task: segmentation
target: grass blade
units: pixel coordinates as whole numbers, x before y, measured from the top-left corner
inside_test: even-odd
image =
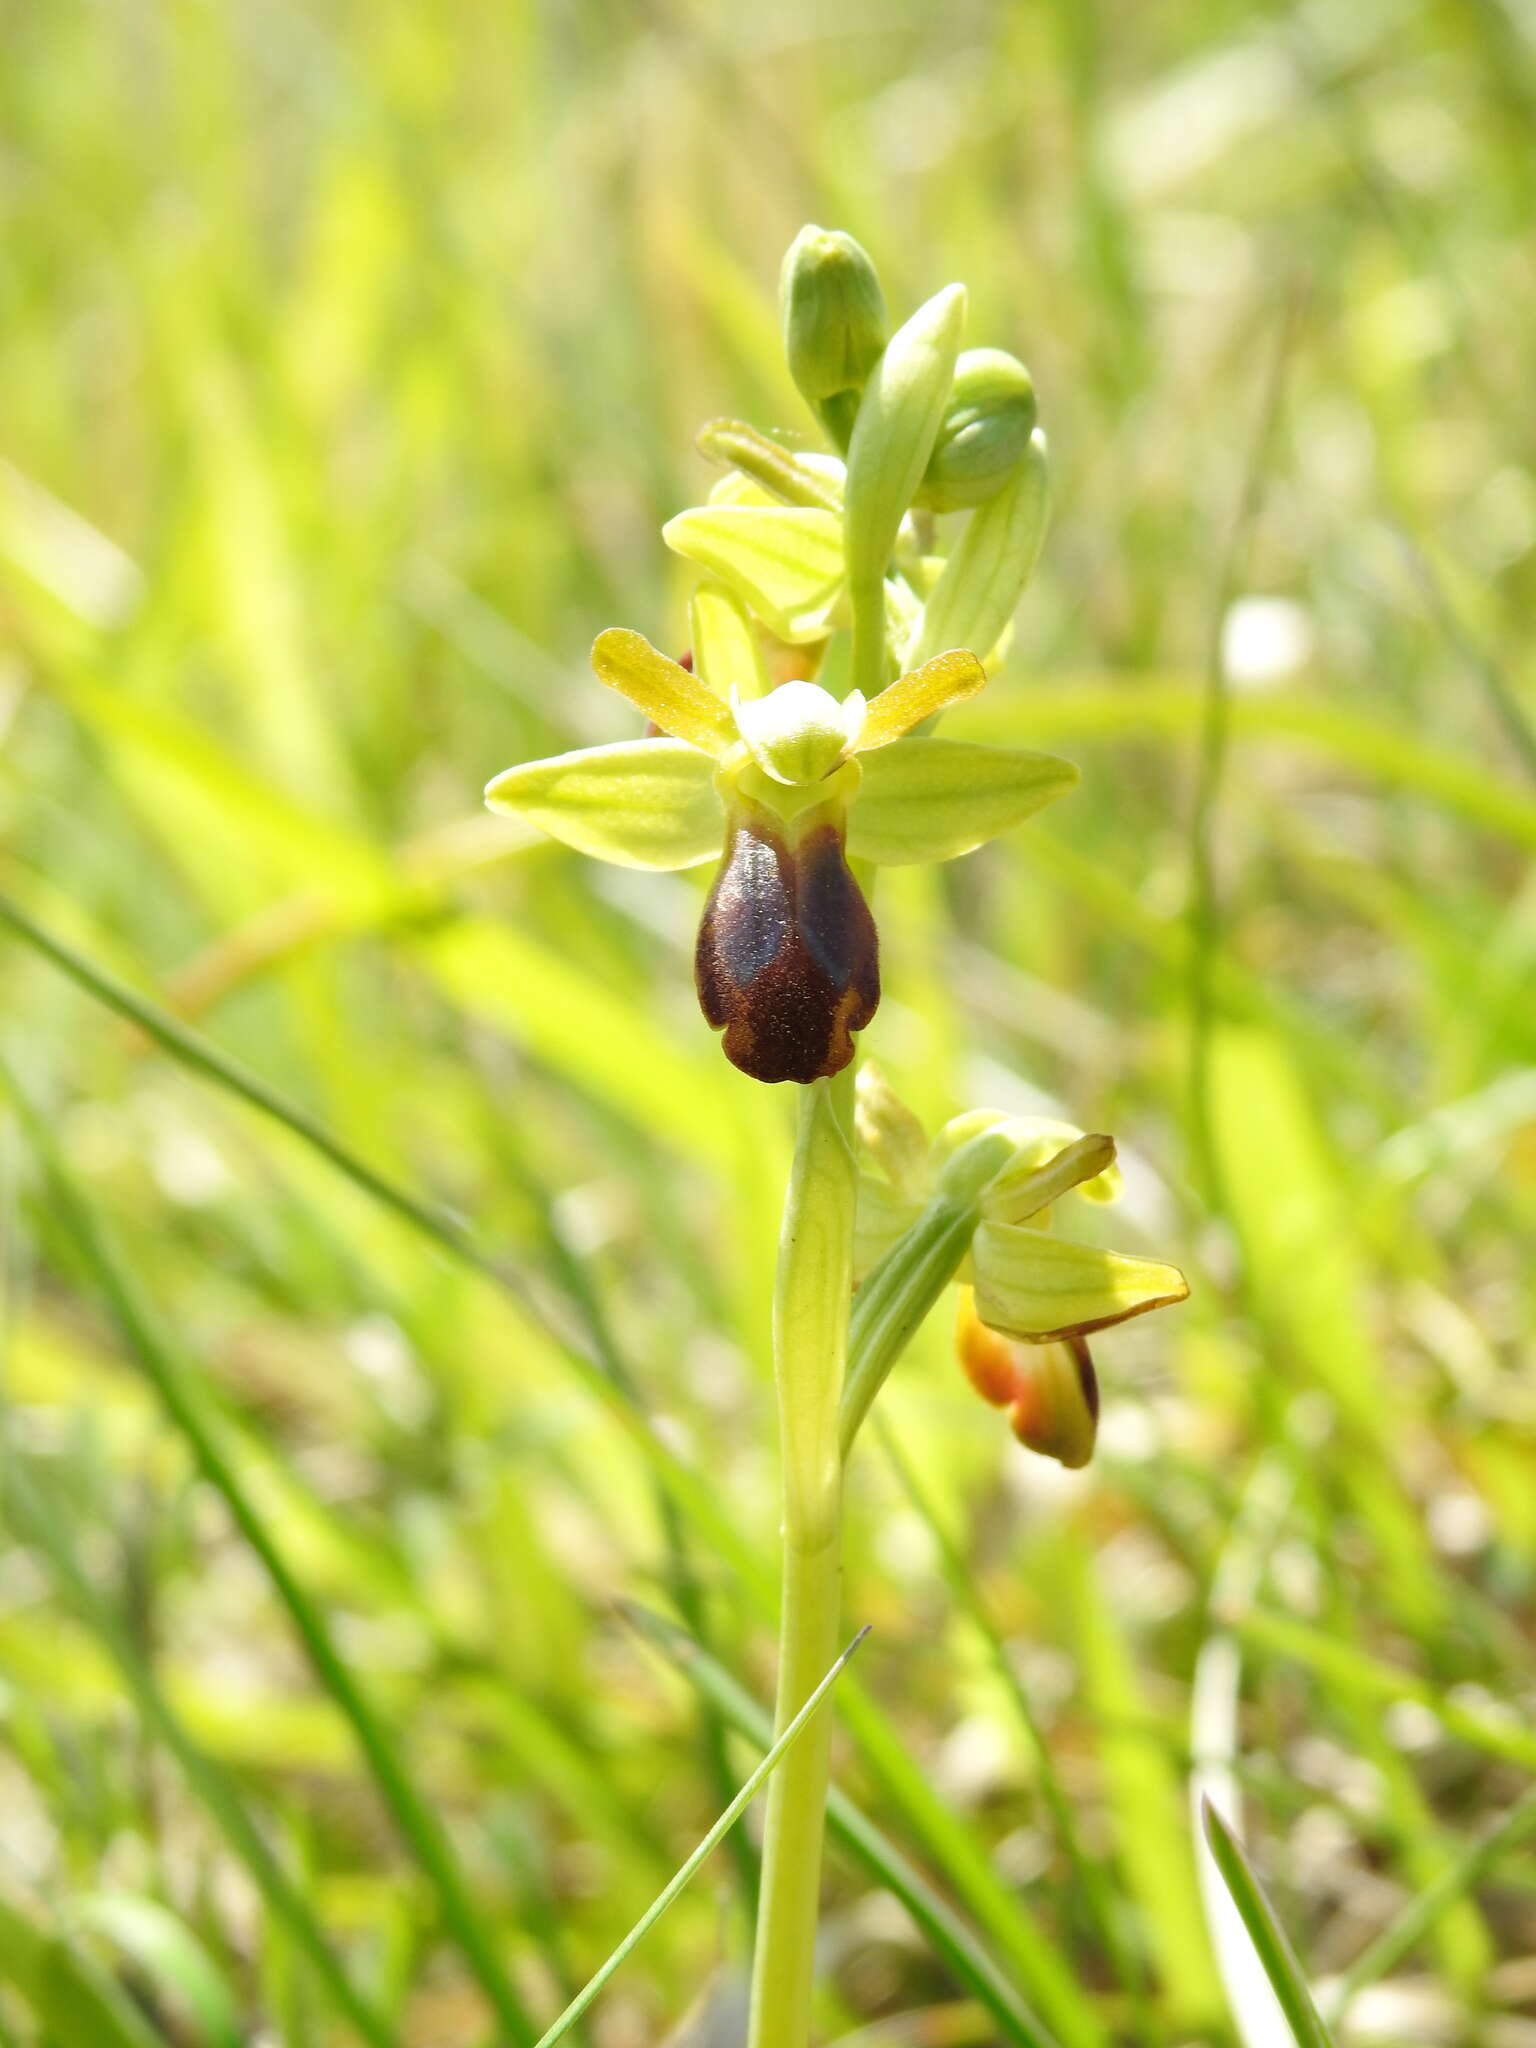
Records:
[[[78,1614],[116,1664],[143,1723],[170,1754],[252,1878],[269,1912],[287,1929],[355,2034],[374,2048],[396,2048],[392,2028],[351,1982],[310,1910],[308,1902],[272,1852],[229,1778],[196,1744],[125,1628],[94,1588],[80,1564],[62,1518],[15,1455],[6,1456],[6,1503],[10,1516],[26,1538],[42,1550]]]
[[[326,1620],[288,1564],[273,1535],[218,1442],[190,1373],[159,1333],[113,1247],[66,1170],[44,1123],[2,1060],[0,1073],[42,1166],[56,1208],[130,1352],[261,1565],[292,1622],[317,1679],[350,1724],[361,1753],[402,1840],[435,1893],[444,1922],[511,2040],[526,2043],[534,2031],[466,1888],[445,1831],[414,1784],[394,1744],[335,1645]]]
[[[199,1034],[110,975],[40,926],[9,897],[0,896],[0,921],[96,999],[132,1023],[181,1064],[228,1091],[265,1116],[286,1127],[365,1192],[447,1250],[479,1267],[487,1260],[458,1220],[403,1190],[339,1143],[317,1120]]]
[[[745,1811],[790,1748],[794,1745],[868,1632],[864,1627],[838,1658],[708,1832],[614,1951],[536,2044],[536,2048],[552,2048],[587,2011],[606,1984],[681,1893],[689,1881]]]
[[[873,1423],[876,1437],[913,1509],[919,1515],[938,1549],[945,1577],[957,1606],[968,1616],[987,1649],[991,1663],[1010,1698],[1033,1753],[1041,1789],[1072,1872],[1099,1937],[1124,1989],[1139,2005],[1145,2003],[1145,1970],[1121,1924],[1110,1874],[1085,1851],[1071,1807],[1034,1708],[962,1555],[941,1520],[890,1424],[877,1413]]]
[[[1190,1697],[1190,1807],[1197,1826],[1207,1799],[1224,1812],[1239,1812],[1239,1731],[1243,1671],[1241,1646],[1229,1629],[1216,1625],[1205,1637],[1196,1656]],[[1237,1910],[1210,1854],[1197,1854],[1197,1878],[1215,1960],[1243,2048],[1292,2048],[1289,2028]],[[1292,1498],[1292,1485],[1279,1460],[1263,1461],[1248,1483],[1212,1577],[1212,1604],[1217,1613],[1229,1614],[1253,1602],[1262,1583],[1264,1570]]]
[[[1494,1828],[1470,1846],[1433,1881],[1412,1897],[1392,1921],[1376,1936],[1339,1980],[1328,2003],[1333,2024],[1339,2025],[1350,2005],[1363,1990],[1391,1973],[1430,1932],[1443,1914],[1463,1899],[1507,1855],[1536,1836],[1536,1789],[1532,1789],[1513,1805]]]
[[[1248,1643],[1265,1653],[1301,1664],[1330,1686],[1382,1704],[1409,1700],[1428,1710],[1451,1737],[1484,1754],[1528,1771],[1536,1770],[1536,1735],[1515,1717],[1497,1719],[1446,1695],[1430,1683],[1334,1637],[1306,1621],[1269,1607],[1255,1607],[1231,1617],[1231,1627]]]
[[[568,1316],[534,1276],[515,1273],[482,1246],[458,1218],[416,1196],[363,1161],[314,1118],[175,1017],[126,986],[40,926],[9,898],[0,894],[0,920],[95,999],[141,1029],[174,1060],[286,1129],[394,1216],[508,1295],[553,1340],[585,1385],[625,1427],[679,1506],[696,1522],[702,1536],[740,1562],[749,1555],[726,1516],[720,1513],[710,1490],[661,1442],[630,1390],[613,1379],[606,1360],[581,1335]]]
[[[200,2048],[241,2048],[242,2032],[237,2003],[225,1976],[215,1967],[204,1948],[181,1919],[156,1899],[124,1893],[94,1894],[79,1901],[80,1921],[114,1944],[160,1992],[164,1993],[191,2019],[191,2034]]]
[[[1202,1803],[1204,1832],[1216,1865],[1250,1936],[1299,2048],[1335,2048],[1332,2039],[1319,2015],[1294,1952],[1234,1833],[1208,1797]]]
[[[111,1977],[95,1961],[8,1893],[0,1893],[0,1976],[32,2011],[47,2035],[60,2041],[92,2043],[92,2048],[164,2048],[163,2039]]]
[[[899,1900],[954,1978],[989,2014],[999,2030],[999,2040],[1013,2048],[1060,2048],[1055,2037],[1029,2008],[972,1931],[905,1856],[847,1796],[834,1787],[828,1802],[829,1834],[852,1863]],[[736,1679],[682,1631],[651,1611],[626,1602],[623,1611],[634,1626],[741,1735],[765,1748],[772,1739],[772,1717]]]

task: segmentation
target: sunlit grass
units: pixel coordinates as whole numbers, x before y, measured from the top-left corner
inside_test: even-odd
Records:
[[[1085,783],[1044,825],[947,870],[881,882],[887,999],[867,1045],[930,1123],[973,1101],[1051,1106],[1122,1139],[1130,1231],[1189,1271],[1190,1305],[1104,1340],[1101,1452],[1080,1476],[1028,1461],[959,1382],[942,1311],[898,1374],[853,1478],[846,1614],[874,1633],[841,1682],[823,2032],[899,2043],[1276,2041],[1269,1991],[1200,1846],[1199,1791],[1233,1815],[1325,2019],[1344,2043],[1531,2039],[1529,1805],[1536,1418],[1529,1377],[1536,1197],[1536,807],[1528,619],[1536,583],[1528,201],[1536,54],[1514,10],[979,7],[834,23],[810,10],[57,5],[11,19],[0,80],[0,640],[6,895],[53,941],[150,1005],[135,1023],[5,924],[6,1057],[45,1132],[6,1120],[5,1526],[0,1595],[0,2042],[340,2042],[434,2043],[538,2035],[636,1921],[762,1754],[775,1594],[766,1330],[789,1108],[726,1068],[688,985],[695,882],[615,877],[479,814],[478,790],[505,763],[633,730],[581,680],[592,634],[619,621],[681,647],[686,579],[654,537],[703,478],[688,439],[713,414],[804,424],[780,362],[771,289],[783,244],[807,216],[857,232],[903,301],[963,276],[983,329],[1029,361],[1052,440],[1058,512],[1007,669],[953,731],[1069,753]],[[739,1831],[617,1975],[585,2025],[597,2048],[656,2042],[700,2000],[729,2001],[746,1955],[752,1832]],[[1213,914],[1195,910],[1197,768],[1215,647],[1228,732],[1209,811]],[[1265,380],[1295,307],[1267,442]]]

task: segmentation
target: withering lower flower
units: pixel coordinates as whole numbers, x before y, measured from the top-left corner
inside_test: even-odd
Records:
[[[872,916],[850,861],[895,864],[955,858],[1019,822],[1077,781],[1074,767],[1046,754],[913,736],[914,728],[983,687],[986,673],[973,654],[943,652],[867,701],[856,690],[840,700],[810,681],[794,680],[767,691],[758,645],[745,610],[726,588],[714,584],[695,607],[692,671],[662,654],[636,633],[615,628],[599,636],[591,657],[598,678],[628,698],[663,735],[553,757],[507,770],[485,792],[490,807],[527,818],[570,846],[620,865],[676,870],[717,858],[721,866],[701,923],[695,963],[701,1007],[734,1064],[759,1080],[808,1082],[844,1068],[879,1001],[878,941]]]
[[[1174,1266],[1077,1243],[1052,1234],[1053,1206],[1072,1192],[1097,1202],[1113,1200],[1120,1187],[1113,1140],[1054,1120],[977,1110],[952,1120],[928,1149],[915,1119],[873,1067],[859,1076],[858,1129],[868,1168],[861,1176],[856,1270],[862,1275],[881,1263],[944,1184],[946,1164],[985,1134],[1006,1139],[1013,1150],[979,1194],[968,1254],[958,1266],[957,1358],[970,1383],[989,1404],[1007,1411],[1015,1434],[1024,1445],[1075,1469],[1090,1461],[1098,1423],[1099,1389],[1087,1335],[1187,1297],[1187,1283]]]

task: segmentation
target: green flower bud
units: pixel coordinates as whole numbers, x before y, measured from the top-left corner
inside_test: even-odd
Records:
[[[878,275],[866,251],[849,235],[807,224],[789,247],[781,273],[780,296],[785,351],[794,383],[841,445],[846,446],[860,393],[887,340],[887,313]]]
[[[925,472],[918,500],[937,513],[972,508],[995,496],[1006,484],[1025,455],[1036,420],[1036,401],[1032,381],[1024,365],[1004,350],[974,349],[960,353],[939,432]]]

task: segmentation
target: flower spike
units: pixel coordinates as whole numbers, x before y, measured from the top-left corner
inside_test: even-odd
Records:
[[[1044,457],[1027,370],[995,349],[959,353],[968,300],[959,284],[941,290],[890,335],[874,266],[847,236],[810,227],[798,238],[785,268],[785,332],[796,382],[848,456],[780,443],[741,421],[714,421],[700,444],[725,470],[702,505],[680,512],[663,527],[663,540],[702,571],[690,600],[691,656],[675,662],[633,630],[606,630],[591,649],[596,677],[635,706],[656,734],[509,768],[486,791],[491,808],[530,821],[573,848],[620,865],[664,871],[719,860],[696,946],[696,991],[729,1059],[759,1080],[809,1082],[845,1068],[880,999],[878,941],[858,866],[950,860],[1006,831],[1073,786],[1076,769],[1045,754],[934,739],[925,728],[982,688],[1043,527]],[[958,507],[968,522],[937,565],[909,514]]]

